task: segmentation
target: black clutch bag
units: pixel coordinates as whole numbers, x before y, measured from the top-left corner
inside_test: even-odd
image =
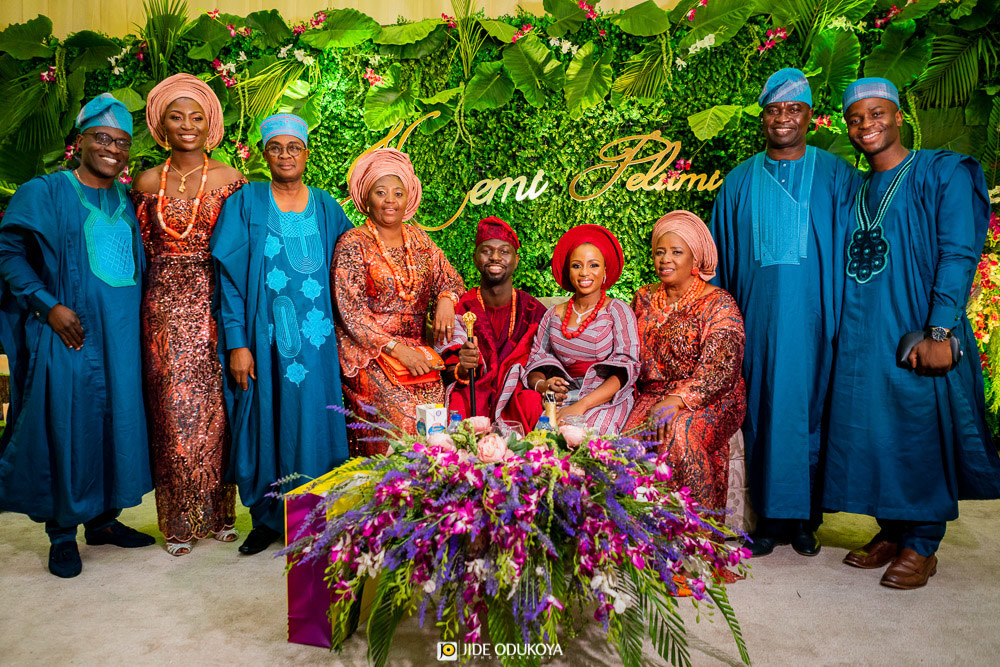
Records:
[[[896,355],[896,365],[901,368],[908,370],[913,370],[908,358],[914,346],[923,340],[930,337],[930,333],[923,330],[908,332],[902,336],[897,346]],[[956,367],[964,354],[959,339],[952,334],[949,338],[952,354],[952,365],[950,370]]]

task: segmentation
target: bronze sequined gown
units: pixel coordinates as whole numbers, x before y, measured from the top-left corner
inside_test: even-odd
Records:
[[[224,202],[247,181],[241,180],[206,193],[190,234],[177,241],[162,230],[156,215],[156,195],[132,191],[148,262],[141,313],[143,366],[155,494],[160,530],[168,541],[182,542],[207,536],[232,527],[235,521],[235,485],[222,483],[228,458],[228,437],[223,400],[222,369],[217,350],[217,327],[211,311],[215,275],[208,243]],[[163,217],[165,225],[182,234],[191,220],[193,201],[164,197]]]

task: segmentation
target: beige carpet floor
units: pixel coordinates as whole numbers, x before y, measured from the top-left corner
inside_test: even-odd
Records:
[[[286,642],[284,563],[267,553],[252,557],[239,556],[235,545],[202,540],[190,555],[175,559],[164,553],[161,536],[157,546],[134,550],[84,545],[79,535],[84,572],[73,580],[61,580],[46,572],[48,542],[41,526],[20,515],[0,514],[0,665],[290,664],[363,665],[366,645],[363,631],[348,641],[340,655]],[[881,571],[862,571],[841,565],[844,550],[865,543],[875,529],[871,518],[830,514],[820,534],[824,549],[816,558],[799,557],[787,546],[753,562],[753,578],[730,586],[730,596],[741,623],[755,665],[997,665],[1000,658],[1000,502],[964,502],[941,547],[939,572],[924,590],[904,592],[878,586]],[[724,624],[701,613],[700,621],[685,601],[693,660],[696,665],[736,664],[739,656]],[[390,660],[391,665],[435,665],[436,636],[410,618],[399,630]],[[563,644],[563,657],[546,664],[574,666],[619,664],[616,652],[600,638],[599,627]],[[123,520],[137,529],[157,533],[152,494],[142,506],[124,511]],[[249,515],[242,509],[237,527],[245,533],[249,528]],[[647,664],[658,663],[647,641]]]

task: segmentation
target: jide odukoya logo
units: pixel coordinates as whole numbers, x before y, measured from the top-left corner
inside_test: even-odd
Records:
[[[457,642],[437,642],[437,661],[457,661],[458,657],[458,647]]]

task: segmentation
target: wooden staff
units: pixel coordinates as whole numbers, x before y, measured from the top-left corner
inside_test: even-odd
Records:
[[[476,384],[475,369],[469,369],[469,387],[470,409],[470,417],[476,417]],[[467,312],[461,315],[466,328],[467,336],[478,347],[478,343],[474,333],[474,327],[477,317],[473,312]]]

